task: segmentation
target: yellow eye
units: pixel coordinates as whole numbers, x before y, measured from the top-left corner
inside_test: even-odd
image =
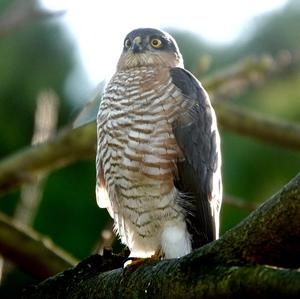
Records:
[[[151,40],[151,46],[155,48],[160,48],[162,44],[161,40],[157,38],[155,38]]]
[[[124,47],[128,49],[129,47],[130,49],[131,43],[130,39],[126,39],[124,43]]]

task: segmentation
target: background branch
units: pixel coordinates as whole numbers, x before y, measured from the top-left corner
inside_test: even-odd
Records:
[[[95,155],[96,131],[96,127],[95,123],[90,123],[84,126],[74,129],[66,129],[48,142],[34,147],[29,147],[6,158],[0,162],[0,194],[25,182],[30,182],[32,175],[55,169],[69,164],[75,161],[85,159],[92,159]],[[300,126],[294,123],[271,118],[258,113],[243,109],[227,102],[216,102],[215,107],[220,127],[224,128],[239,134],[255,138],[260,141],[290,149],[300,150]]]
[[[237,226],[226,233],[218,240],[207,245],[182,258],[157,262],[147,262],[140,266],[129,270],[118,269],[106,272],[112,265],[114,259],[109,257],[106,262],[106,257],[94,257],[82,262],[75,268],[45,281],[33,289],[28,291],[24,298],[62,298],[66,299],[89,298],[193,298],[298,298],[300,291],[300,273],[297,269],[300,265],[300,172],[291,182],[252,213]],[[121,264],[118,258],[116,265]],[[293,268],[284,270],[282,267]]]
[[[300,125],[291,122],[278,119],[259,113],[252,111],[249,109],[244,109],[228,102],[215,102],[214,107],[216,111],[218,122],[222,128],[240,135],[251,137],[263,142],[294,150],[300,150]]]
[[[300,62],[300,48],[292,52],[285,50],[280,51],[276,57],[272,57],[271,55],[266,55],[254,57],[248,57],[231,66],[227,67],[222,70],[218,70],[218,72],[206,78],[200,79],[203,85],[210,95],[211,99],[215,101],[223,100],[242,93],[250,86],[260,86],[264,81],[276,75],[279,75],[286,72],[291,72],[296,69]]]
[[[40,174],[69,164],[75,161],[93,157],[95,156],[95,151],[96,129],[95,123],[92,123],[76,129],[65,129],[46,143],[26,148],[16,153],[1,161],[0,166],[0,193],[8,190],[25,182],[30,182],[33,175]]]
[[[249,57],[212,75],[210,77],[200,80],[205,88],[213,98],[226,96],[227,97],[242,91],[251,84],[257,83],[259,78],[261,80],[266,77],[271,73],[287,68],[289,64],[285,65],[280,68],[277,67],[277,62],[271,55],[265,55],[261,57]]]
[[[58,117],[58,108],[59,100],[57,95],[53,90],[49,89],[50,90],[44,90],[40,92],[37,98],[35,117],[35,122],[34,131],[32,139],[32,145],[37,145],[45,142],[55,134]],[[38,175],[31,178],[32,183],[22,185],[20,198],[16,207],[14,217],[17,220],[26,225],[30,225],[33,221],[37,212],[42,195],[45,181],[46,179],[46,174],[42,175]]]
[[[239,198],[235,196],[225,194],[224,196],[223,194],[223,200],[222,202],[236,208],[243,209],[250,211],[252,211],[254,210],[258,207],[259,203],[246,201],[246,200]]]
[[[13,220],[1,213],[0,214],[0,251],[3,256],[15,263],[27,272],[39,278],[44,278],[48,277],[75,265],[78,261],[67,253],[53,244],[51,240],[39,234],[33,230]]]

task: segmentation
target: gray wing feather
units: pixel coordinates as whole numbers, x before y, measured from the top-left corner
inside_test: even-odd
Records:
[[[219,212],[222,195],[221,170],[220,171],[221,159],[219,144],[219,135],[216,123],[215,114],[210,102],[207,94],[199,82],[192,74],[185,70],[180,68],[172,68],[171,73],[172,81],[180,90],[189,105],[187,111],[178,117],[178,118],[173,124],[173,131],[177,142],[184,156],[184,160],[177,163],[178,171],[178,177],[175,182],[176,187],[185,195],[182,205],[186,210],[187,223],[188,229],[192,237],[192,244],[193,248],[199,247],[217,238],[219,226]]]

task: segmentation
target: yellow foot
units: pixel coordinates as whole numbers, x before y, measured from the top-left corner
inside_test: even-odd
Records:
[[[141,265],[145,262],[146,262],[147,258],[140,258],[132,257],[128,257],[124,263],[123,268],[127,270],[134,269]]]
[[[145,263],[147,263],[157,261],[161,259],[161,254],[159,250],[158,252],[147,258],[132,257],[128,257],[124,263],[123,268],[129,271],[135,270],[136,268]]]

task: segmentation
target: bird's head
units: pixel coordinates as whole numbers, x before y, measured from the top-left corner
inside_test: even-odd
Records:
[[[123,50],[118,63],[117,70],[126,70],[135,67],[139,67],[155,65],[160,65],[170,67],[183,67],[183,60],[178,48],[177,44],[173,37],[166,32],[157,29],[149,28],[140,28],[132,31],[125,37]]]

